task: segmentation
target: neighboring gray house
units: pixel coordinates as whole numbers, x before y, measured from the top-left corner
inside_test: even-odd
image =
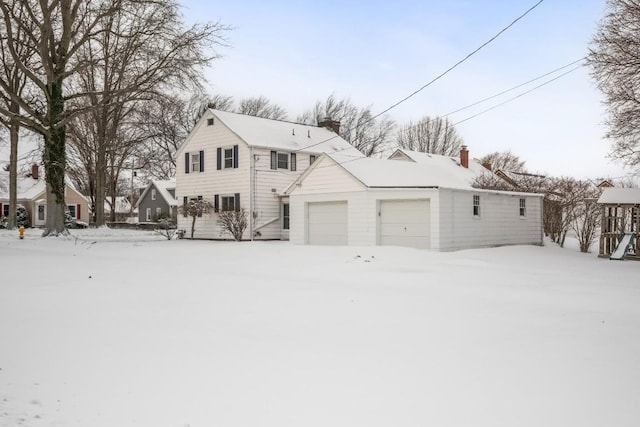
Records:
[[[140,196],[136,204],[138,211],[138,218],[139,222],[154,222],[161,218],[176,218],[177,208],[177,201],[175,195],[176,182],[175,179],[162,181],[154,180],[149,183]]]

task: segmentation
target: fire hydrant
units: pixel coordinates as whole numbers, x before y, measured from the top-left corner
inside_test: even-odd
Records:
[[[19,239],[24,239],[24,233],[25,231],[24,226],[20,226],[19,229]]]

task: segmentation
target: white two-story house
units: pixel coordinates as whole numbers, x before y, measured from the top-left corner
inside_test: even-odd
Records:
[[[322,153],[335,153],[346,159],[364,156],[338,135],[339,123],[329,120],[318,126],[262,118],[210,109],[204,114],[177,153],[176,194],[178,204],[182,205],[192,199],[203,199],[209,201],[215,209],[196,220],[194,237],[208,239],[227,239],[231,237],[219,224],[218,215],[221,211],[245,209],[249,224],[243,236],[245,240],[264,239],[289,239],[289,204],[284,192],[315,160]],[[191,219],[180,213],[178,219],[178,229],[190,229]]]

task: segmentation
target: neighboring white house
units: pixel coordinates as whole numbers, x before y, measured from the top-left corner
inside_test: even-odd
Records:
[[[294,183],[287,189],[290,200],[291,225],[290,236],[292,242],[299,244],[344,245],[366,246],[377,245],[398,245],[444,251],[515,244],[542,244],[542,195],[525,193],[479,190],[470,185],[479,174],[491,173],[476,162],[468,160],[468,152],[464,146],[460,159],[401,150],[394,152],[389,159],[348,159],[338,155],[323,155]]]
[[[213,110],[206,112],[177,152],[178,166],[176,176],[176,197],[180,205],[192,199],[207,199],[214,207],[214,211],[197,219],[195,238],[226,239],[231,237],[218,224],[218,212],[243,209],[247,212],[249,223],[243,239],[288,239],[289,225],[289,203],[283,192],[323,152],[336,152],[353,159],[364,156],[338,135],[339,123],[332,121],[324,122],[320,127]],[[189,230],[191,219],[178,214],[178,228]],[[323,126],[332,126],[331,130]]]

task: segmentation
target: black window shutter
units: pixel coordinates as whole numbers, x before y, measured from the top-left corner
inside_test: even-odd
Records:
[[[200,159],[200,172],[204,172],[204,151],[200,151],[199,153]]]
[[[183,216],[186,217],[188,216],[188,198],[189,197],[185,196],[183,198]]]
[[[234,145],[233,148],[233,168],[238,168],[238,145]]]
[[[236,211],[240,211],[240,193],[235,193],[235,209]]]
[[[190,157],[189,153],[185,153],[185,173],[188,174],[189,172],[190,161]]]
[[[272,170],[276,170],[277,168],[277,152],[275,151],[271,151],[271,168]]]
[[[222,168],[222,149],[223,148],[219,147],[217,149],[217,170],[221,170]]]
[[[214,195],[214,212],[219,212],[219,195],[215,194],[217,195]]]
[[[202,211],[199,205],[198,210],[198,217],[202,217]],[[201,202],[203,198],[203,197],[199,195],[200,196],[197,196],[198,203],[199,202]]]
[[[290,158],[290,164],[291,162],[290,169],[292,171],[296,171],[296,153],[291,153]]]

